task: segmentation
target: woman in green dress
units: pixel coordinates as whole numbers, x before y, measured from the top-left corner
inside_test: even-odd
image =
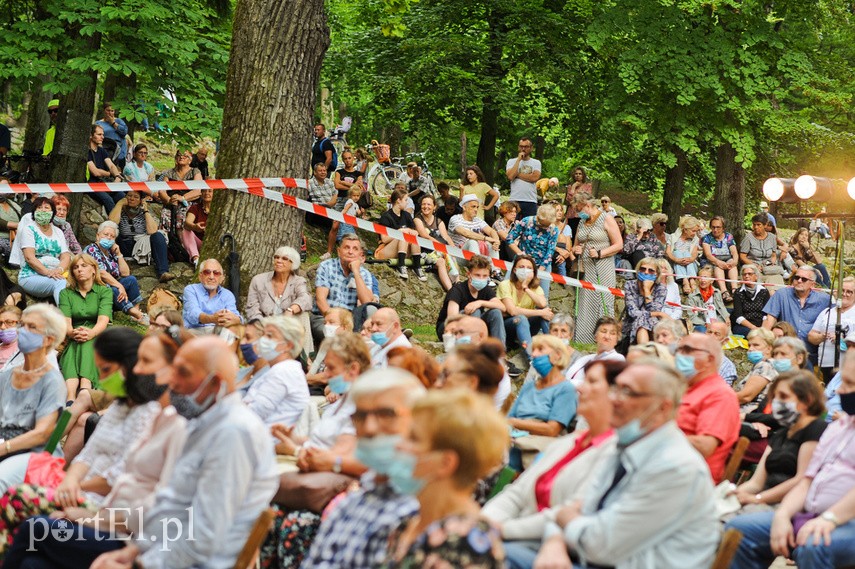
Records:
[[[66,384],[68,401],[74,401],[80,388],[98,388],[99,373],[95,364],[93,343],[95,338],[106,329],[110,322],[112,314],[112,290],[103,284],[98,265],[94,258],[86,254],[78,254],[72,259],[67,280],[67,287],[59,294],[59,308],[66,318],[68,341],[59,361]]]

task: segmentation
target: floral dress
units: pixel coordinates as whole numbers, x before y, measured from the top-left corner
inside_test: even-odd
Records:
[[[421,534],[415,540],[401,560],[394,560],[394,553],[398,548],[398,543],[410,520],[406,519],[391,533],[387,558],[382,567],[386,569],[410,569],[428,567],[435,569],[500,569],[505,567],[505,558],[500,533],[485,520],[466,516],[455,515],[444,518],[433,523]]]
[[[651,332],[660,319],[650,313],[663,311],[667,290],[666,286],[660,283],[653,284],[652,293],[652,298],[651,302],[646,302],[640,290],[640,281],[630,280],[624,284],[625,302],[625,312],[624,334],[628,333],[631,343],[635,342],[636,334],[639,329],[647,329]]]

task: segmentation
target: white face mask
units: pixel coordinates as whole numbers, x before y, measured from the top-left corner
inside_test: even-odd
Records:
[[[329,338],[335,335],[339,329],[339,325],[329,324],[324,324],[324,337]]]
[[[451,351],[455,347],[456,343],[454,335],[450,333],[445,333],[442,337],[444,352],[447,353]]]

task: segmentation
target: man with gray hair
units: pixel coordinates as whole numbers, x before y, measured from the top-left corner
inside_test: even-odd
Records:
[[[220,263],[215,259],[206,259],[199,265],[199,283],[187,285],[184,290],[183,295],[184,304],[183,313],[185,327],[189,329],[197,329],[218,327],[229,327],[241,324],[243,320],[236,306],[236,300],[232,292],[222,286],[224,279],[224,272]]]
[[[591,479],[584,503],[574,502],[554,513],[555,521],[547,526],[535,566],[571,567],[567,548],[584,563],[625,568],[708,567],[712,562],[719,538],[718,523],[714,509],[713,487],[706,466],[674,422],[684,384],[674,370],[657,360],[645,359],[629,367],[617,377],[610,391],[613,413],[611,422],[617,433],[618,445],[604,457]]]
[[[404,370],[390,367],[368,371],[355,382],[348,395],[353,399],[355,410],[351,417],[358,438],[355,457],[370,469],[360,480],[360,489],[348,495],[322,523],[302,567],[308,569],[331,569],[335,568],[372,569],[382,565],[386,556],[389,536],[402,520],[418,513],[419,505],[415,497],[398,493],[391,485],[387,475],[397,453],[397,445],[409,431],[412,419],[411,410],[417,398],[426,392],[417,377]]]
[[[713,480],[718,484],[723,478],[726,460],[739,435],[741,423],[738,398],[732,388],[726,384],[718,372],[722,358],[721,344],[717,338],[711,335],[692,333],[681,339],[675,357],[676,370],[682,374],[688,386],[679,409],[677,423],[692,445],[707,461]]]

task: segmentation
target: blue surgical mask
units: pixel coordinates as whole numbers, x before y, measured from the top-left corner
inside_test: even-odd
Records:
[[[375,332],[371,334],[371,340],[376,344],[381,347],[386,345],[389,341],[388,335],[384,332]]]
[[[329,379],[328,384],[329,387],[332,392],[339,395],[342,395],[349,391],[351,383],[347,382],[342,375],[339,375]]]
[[[763,360],[763,354],[761,351],[751,350],[747,352],[747,358],[750,363],[756,364]]]
[[[675,366],[678,372],[687,378],[693,377],[697,373],[694,356],[678,353],[675,358]]]
[[[99,244],[103,249],[110,250],[113,246],[115,244],[115,240],[106,238],[103,238],[99,240]]]
[[[538,374],[542,377],[546,377],[550,373],[554,366],[550,360],[548,355],[544,354],[532,358],[531,363],[532,366]]]
[[[179,394],[170,389],[170,401],[173,406],[180,415],[189,420],[194,419],[209,409],[214,404],[218,397],[225,394],[226,386],[225,382],[221,383],[220,389],[217,394],[211,393],[201,404],[197,400],[199,394],[204,390],[214,377],[215,373],[210,373],[200,384],[196,390],[190,395]]]
[[[43,347],[44,343],[44,335],[30,331],[24,327],[18,328],[18,346],[21,352],[25,354],[31,353]]]
[[[393,461],[389,466],[387,474],[394,489],[401,494],[414,496],[418,494],[426,484],[426,481],[415,477],[413,473],[418,460],[416,456],[405,452],[398,452]]]
[[[590,219],[591,215],[586,212],[582,211],[583,212],[579,212],[578,216],[582,221],[586,221]]]
[[[67,222],[65,218],[55,216],[53,220],[53,224],[59,228],[63,228],[66,224],[66,222]]]
[[[272,361],[279,357],[281,353],[275,349],[281,343],[266,336],[263,337],[258,340],[258,353],[260,356],[268,361]]]
[[[470,281],[473,288],[479,291],[485,288],[489,284],[489,279],[471,279]]]
[[[642,437],[643,437],[646,432],[641,426],[641,419],[635,418],[625,425],[616,429],[617,441],[619,446],[628,446]]]
[[[369,438],[361,437],[358,439],[354,457],[361,463],[370,469],[381,475],[387,475],[392,466],[398,457],[399,453],[397,447],[401,440],[401,435],[380,435]]]
[[[772,362],[774,369],[779,373],[789,372],[792,368],[792,362],[788,359],[773,359]]]
[[[655,281],[657,277],[653,274],[643,273],[639,272],[637,275],[638,280],[643,281]]]
[[[254,348],[254,343],[248,343],[244,344],[240,344],[240,349],[244,359],[248,365],[253,365],[257,361],[259,357]]]
[[[468,345],[472,343],[472,339],[470,334],[466,336],[462,336],[457,338],[455,342],[455,345]]]

